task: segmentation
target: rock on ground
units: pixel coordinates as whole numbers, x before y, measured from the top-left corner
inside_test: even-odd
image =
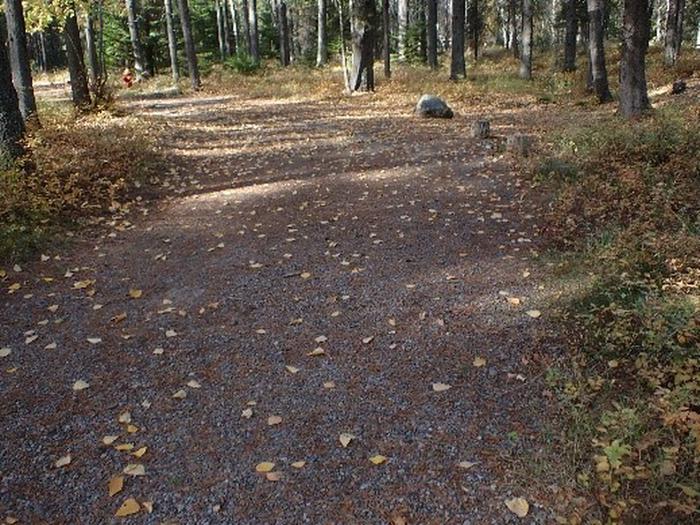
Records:
[[[418,116],[426,118],[452,118],[454,114],[451,108],[440,98],[434,95],[429,95],[422,95],[416,106],[414,113]]]

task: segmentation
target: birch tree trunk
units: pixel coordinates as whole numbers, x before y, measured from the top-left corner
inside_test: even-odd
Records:
[[[397,33],[398,41],[397,43],[399,60],[404,61],[406,58],[407,32],[409,23],[409,4],[408,0],[398,0],[398,18]]]
[[[96,94],[100,77],[100,69],[98,60],[94,28],[94,19],[90,12],[86,13],[84,30],[85,34],[86,52],[88,63],[88,74],[91,88],[94,94]]]
[[[24,14],[21,0],[5,0],[5,14],[7,26],[8,46],[13,81],[20,110],[25,122],[37,118],[37,110],[33,87],[30,61],[27,49],[27,44]]]
[[[260,61],[258,27],[257,4],[257,0],[248,0],[248,23],[250,34],[250,38],[249,47],[251,59],[256,63],[260,63]]]
[[[528,80],[532,80],[532,62],[533,40],[533,11],[532,0],[523,0],[522,6],[522,10],[521,59],[519,75],[523,79]]]

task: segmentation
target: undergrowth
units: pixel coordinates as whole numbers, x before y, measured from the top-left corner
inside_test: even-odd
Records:
[[[23,165],[0,171],[0,260],[22,260],[31,255],[59,231],[89,217],[120,209],[128,203],[129,191],[147,176],[155,161],[149,137],[149,127],[135,118],[110,109],[77,117],[67,105],[43,105],[40,109],[42,127],[31,134],[27,144],[30,155]]]
[[[550,372],[550,384],[556,388],[569,419],[570,460],[579,468],[578,481],[585,488],[593,490],[612,523],[697,523],[700,498],[700,129],[697,125],[700,109],[690,104],[674,109],[667,108],[640,122],[625,123],[614,117],[568,133],[557,143],[555,154],[543,161],[536,172],[540,182],[555,189],[557,197],[548,218],[548,234],[553,244],[567,252],[572,282],[578,283],[563,305],[564,319],[575,335],[570,364]]]

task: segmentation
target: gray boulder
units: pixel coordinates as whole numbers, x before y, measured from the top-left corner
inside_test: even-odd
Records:
[[[422,95],[416,106],[414,112],[417,116],[427,118],[452,118],[454,114],[450,107],[440,98],[435,95]]]

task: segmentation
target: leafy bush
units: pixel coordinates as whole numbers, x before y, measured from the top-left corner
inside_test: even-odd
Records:
[[[224,62],[225,67],[233,70],[238,73],[246,75],[251,75],[257,72],[261,68],[261,64],[259,62],[255,62],[248,54],[238,54],[230,57]]]
[[[568,251],[575,270],[574,282],[584,282],[565,305],[565,318],[574,330],[577,354],[559,396],[575,417],[577,438],[591,463],[579,473],[579,483],[594,488],[611,521],[690,523],[696,515],[700,492],[700,260],[700,135],[697,108],[682,112],[665,110],[642,122],[624,123],[614,119],[566,135],[558,142],[557,153],[539,166],[537,179],[557,189],[557,197],[548,219],[548,234],[554,245]],[[581,440],[581,427],[586,428],[586,439]]]

